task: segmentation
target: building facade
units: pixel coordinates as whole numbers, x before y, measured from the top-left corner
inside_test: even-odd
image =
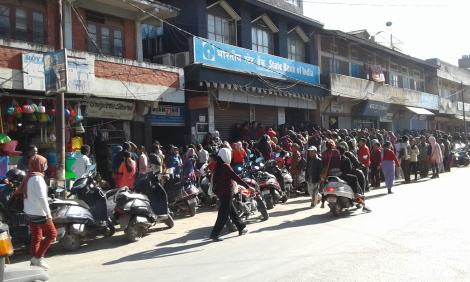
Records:
[[[287,123],[296,124],[319,121],[319,116],[317,111],[319,98],[324,94],[319,85],[319,69],[317,65],[317,54],[314,34],[322,28],[322,24],[303,16],[299,7],[295,14],[296,6],[283,1],[281,5],[291,5],[292,9],[288,10],[279,8],[281,1],[274,3],[267,1],[208,1],[204,0],[188,1],[179,0],[166,2],[180,8],[180,15],[169,21],[183,29],[189,31],[191,35],[178,32],[171,28],[165,28],[163,52],[175,54],[175,63],[179,64],[180,55],[188,52],[191,64],[185,67],[186,91],[186,100],[190,116],[187,121],[194,141],[200,141],[208,132],[219,131],[222,138],[229,139],[233,128],[255,122],[265,126],[276,126]],[[172,54],[162,54],[156,57],[162,60]]]
[[[184,69],[162,65],[144,61],[143,35],[146,29],[158,30],[161,21],[145,16],[141,10],[151,11],[161,19],[168,19],[178,14],[178,9],[159,2],[131,1],[127,2],[91,0],[79,1],[63,1],[63,46],[67,49],[68,83],[66,98],[66,107],[70,112],[82,112],[86,143],[91,142],[100,133],[106,142],[118,144],[131,139],[140,144],[149,144],[160,135],[166,137],[165,132],[158,132],[156,137],[151,128],[144,126],[147,119],[159,119],[163,121],[171,117],[172,113],[165,112],[161,107],[166,103],[180,107],[184,106]],[[61,47],[59,29],[59,15],[58,0],[9,0],[0,2],[0,77],[10,78],[0,82],[4,93],[1,98],[3,105],[24,104],[43,104],[48,109],[54,109],[54,97],[45,95],[43,55]],[[27,132],[37,145],[49,143],[32,132]],[[14,135],[19,135],[23,129],[18,129]],[[28,142],[19,141],[24,146]]]
[[[383,128],[396,131],[432,129],[433,116],[439,111],[439,99],[435,76],[436,66],[432,63],[420,60],[375,43],[366,31],[361,31],[349,33],[333,30],[323,30],[317,37],[322,83],[329,87],[331,95],[321,103],[320,109],[323,120],[322,125],[327,128]]]

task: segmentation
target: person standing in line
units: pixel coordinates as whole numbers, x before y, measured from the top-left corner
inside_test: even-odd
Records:
[[[214,191],[219,199],[220,203],[217,219],[211,233],[210,237],[215,243],[223,240],[220,236],[220,234],[229,217],[236,226],[239,232],[239,237],[247,233],[246,226],[240,220],[233,206],[232,197],[234,192],[237,188],[237,184],[243,186],[248,189],[252,189],[249,185],[240,178],[232,169],[230,165],[232,153],[228,148],[223,148],[219,150],[217,157],[216,165],[212,181]]]
[[[307,151],[308,151],[307,166],[305,175],[305,179],[307,183],[308,187],[308,191],[311,197],[311,207],[314,208],[319,201],[318,197],[318,193],[320,184],[321,173],[323,168],[322,165],[322,161],[318,155],[317,148],[314,146],[310,146]]]
[[[369,190],[369,181],[368,179],[371,160],[370,161],[371,155],[370,150],[366,143],[368,141],[364,138],[360,138],[359,141],[358,159],[363,166],[361,169],[362,170],[365,177],[365,184],[364,182],[365,188],[364,186],[365,191],[364,192]]]
[[[48,201],[48,188],[44,178],[44,174],[47,169],[47,160],[42,156],[35,154],[29,158],[29,170],[17,193],[23,196],[24,200],[24,210],[30,222],[30,234],[31,238],[30,245],[31,265],[41,267],[45,269],[49,268],[44,259],[45,254],[57,236],[57,231],[53,223]]]
[[[388,192],[388,194],[393,194],[392,189],[394,183],[395,173],[395,168],[400,166],[395,154],[391,148],[391,144],[388,140],[384,145],[383,153],[383,157],[381,165],[385,180],[385,182]]]
[[[416,139],[412,139],[411,141],[410,160],[410,173],[413,173],[415,177],[413,181],[417,181],[418,167],[418,157],[420,153],[419,149],[416,143],[417,143]]]
[[[371,153],[370,177],[370,185],[374,188],[380,188],[381,178],[380,174],[380,170],[382,159],[382,153],[381,146],[379,142],[373,142],[377,140],[374,139],[372,143],[373,143],[373,147]]]
[[[207,163],[209,158],[209,154],[208,151],[203,148],[201,144],[197,144],[196,148],[197,154],[197,169],[200,169],[203,165]]]
[[[399,153],[400,159],[400,164],[403,172],[403,176],[406,184],[410,183],[410,150],[411,148],[409,143],[409,139],[406,135],[402,137],[402,141],[400,147]]]
[[[442,153],[440,145],[437,142],[435,137],[434,136],[430,136],[428,140],[429,140],[430,145],[431,149],[430,158],[430,162],[433,174],[431,178],[433,179],[435,178],[439,178],[439,166],[442,162]]]
[[[129,151],[124,151],[123,154],[123,159],[119,167],[116,177],[116,188],[128,187],[129,188],[133,190],[135,186],[135,178],[137,169],[136,168],[136,162],[132,159],[131,154]]]
[[[136,185],[135,183],[136,188],[140,186],[141,182],[146,178],[147,174],[150,170],[150,168],[149,159],[146,150],[146,148],[142,145],[137,148],[137,152],[139,155],[137,165],[137,170]]]
[[[451,170],[451,162],[452,158],[451,149],[451,143],[448,135],[445,135],[444,138],[444,159],[443,157],[444,164],[444,168],[445,172],[450,172]]]
[[[418,146],[419,152],[420,152],[418,156],[418,164],[421,178],[425,178],[428,177],[429,171],[429,159],[428,155],[429,145],[426,141],[426,138],[423,136],[420,137],[420,142]]]

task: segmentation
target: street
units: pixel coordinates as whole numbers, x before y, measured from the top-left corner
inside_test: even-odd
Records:
[[[235,233],[224,236],[224,242],[213,243],[207,239],[216,216],[215,212],[201,211],[194,218],[178,219],[173,229],[153,232],[137,243],[127,244],[121,232],[110,238],[93,241],[76,253],[66,254],[53,245],[47,260],[50,266],[51,281],[210,281],[403,281],[408,280],[431,281],[470,281],[470,229],[463,226],[470,195],[467,181],[470,168],[456,168],[450,173],[442,174],[440,179],[432,180],[427,179],[414,184],[394,186],[394,195],[386,195],[386,189],[378,189],[367,194],[367,202],[373,212],[368,215],[356,210],[349,216],[336,219],[326,209],[310,209],[308,199],[303,197],[291,199],[287,204],[277,206],[270,212],[271,218],[265,222],[256,222],[248,225],[249,233],[242,238]]]

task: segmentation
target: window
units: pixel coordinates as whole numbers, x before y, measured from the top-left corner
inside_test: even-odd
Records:
[[[36,43],[42,44],[46,44],[46,22],[45,13],[41,11],[24,7],[19,7],[11,5],[0,5],[0,37]]]
[[[233,19],[227,18],[211,14],[208,14],[208,38],[215,41],[228,44],[232,44],[232,45],[236,44],[235,35],[235,24]]]
[[[274,53],[273,42],[273,34],[269,29],[269,28],[264,25],[260,24],[256,24],[256,25],[252,27],[252,50],[257,51],[263,53],[272,54]]]
[[[143,46],[143,56],[144,60],[148,61],[152,61],[155,56],[163,53],[163,40],[164,30],[163,25],[162,23],[158,26],[147,24],[142,24],[141,27]],[[122,53],[122,39],[115,38],[115,48],[118,48],[120,46]],[[168,33],[171,37],[176,36],[173,32],[171,28],[168,29]]]
[[[302,62],[305,61],[305,44],[300,37],[296,34],[293,34],[288,37],[288,57],[289,59]]]
[[[110,55],[119,57],[123,57],[123,35],[122,28],[119,24],[120,20],[90,12],[87,15],[88,22],[87,25],[89,36],[87,40],[88,52],[101,53],[105,55]]]
[[[349,75],[349,63],[346,61],[341,60],[336,58],[336,59],[331,58],[326,56],[322,56],[321,61],[322,66],[321,67],[321,73],[335,73],[345,75]]]
[[[285,2],[286,2],[297,7],[299,6],[299,0],[285,0]]]

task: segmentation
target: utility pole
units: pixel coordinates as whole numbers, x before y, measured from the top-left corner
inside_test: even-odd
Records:
[[[58,159],[57,168],[57,185],[61,188],[65,188],[65,129],[64,96],[64,92],[59,92],[61,93],[56,93],[56,114],[55,118],[56,128],[56,141],[57,161]],[[57,0],[58,12],[58,28],[59,26],[58,35],[59,43],[57,47],[60,50],[64,49],[63,20],[63,5],[62,0]]]
[[[465,104],[464,94],[465,90],[463,84],[463,82],[461,82],[461,86],[462,100],[463,107],[462,111],[463,115],[464,129],[465,137],[467,137],[467,128],[466,121]]]

